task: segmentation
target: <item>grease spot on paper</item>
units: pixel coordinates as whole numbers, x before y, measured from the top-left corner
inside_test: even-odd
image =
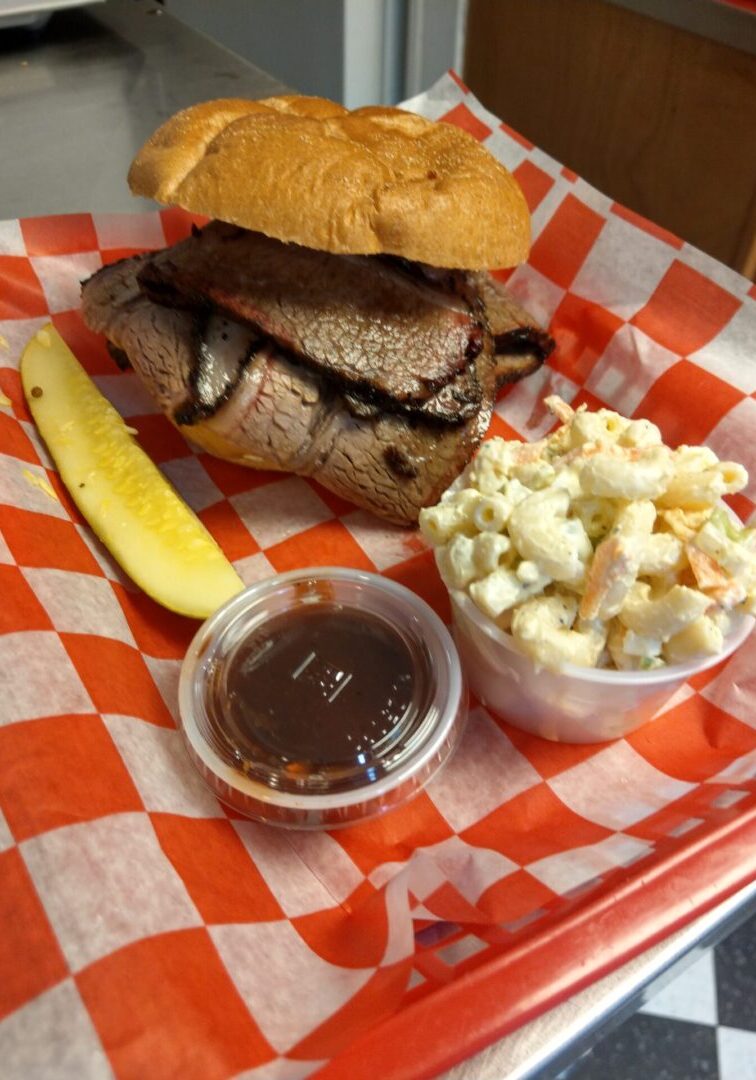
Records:
[[[57,494],[47,478],[33,473],[29,469],[24,469],[22,474],[25,481],[31,486],[39,488],[42,491],[50,498],[56,501],[60,501]]]

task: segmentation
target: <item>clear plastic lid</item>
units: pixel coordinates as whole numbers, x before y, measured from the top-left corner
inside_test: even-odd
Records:
[[[414,796],[449,757],[457,743],[466,709],[466,693],[455,645],[442,622],[424,602],[408,589],[380,576],[343,568],[316,568],[276,576],[252,586],[228,602],[200,628],[186,655],[180,681],[181,725],[193,762],[218,797],[246,815],[274,824],[300,828],[334,827],[380,813]]]

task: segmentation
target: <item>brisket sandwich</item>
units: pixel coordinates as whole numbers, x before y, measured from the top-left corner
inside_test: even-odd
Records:
[[[312,476],[333,492],[395,523],[414,523],[422,506],[432,504],[468,462],[487,430],[498,387],[535,371],[554,345],[488,270],[513,266],[527,258],[530,240],[528,208],[514,177],[465,131],[396,109],[372,107],[350,111],[322,99],[291,96],[258,101],[222,100],[194,106],[168,120],[142,148],[128,178],[133,192],[208,217],[211,222],[171,248],[123,260],[99,271],[83,286],[83,315],[90,328],[106,335],[117,361],[131,365],[163,411],[191,441],[218,457],[251,466]]]

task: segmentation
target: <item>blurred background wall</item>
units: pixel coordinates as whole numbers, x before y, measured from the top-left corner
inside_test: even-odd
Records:
[[[466,0],[213,0],[166,0],[165,7],[175,16],[272,73],[301,92],[338,99],[351,108],[373,103],[394,104],[425,88],[449,67],[461,67]]]
[[[601,0],[469,0],[463,73],[468,84],[487,106],[530,139],[608,195],[752,278],[756,275],[756,5],[734,6],[715,0],[637,0],[619,4]]]

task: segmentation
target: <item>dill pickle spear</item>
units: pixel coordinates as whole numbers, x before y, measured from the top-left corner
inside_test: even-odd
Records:
[[[22,385],[30,411],[70,494],[91,527],[131,579],[150,596],[170,610],[190,617],[205,618],[245,586],[206,528],[135,441],[119,413],[99,391],[52,325],[39,330],[27,345],[21,360]]]

